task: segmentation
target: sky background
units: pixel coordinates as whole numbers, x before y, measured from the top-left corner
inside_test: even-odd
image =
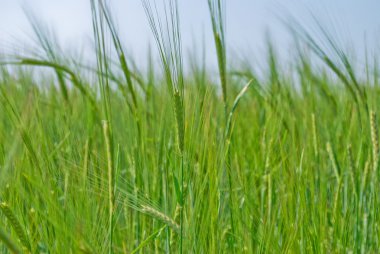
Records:
[[[341,45],[355,51],[359,54],[363,53],[366,44],[370,53],[379,52],[380,44],[380,0],[374,0],[272,0],[226,0],[227,20],[227,44],[230,55],[237,59],[243,58],[253,62],[260,62],[265,55],[265,35],[268,30],[279,54],[286,57],[292,54],[293,47],[289,33],[279,21],[279,17],[284,18],[291,14],[309,29],[315,28],[315,21],[311,18],[313,14],[321,24],[334,34]],[[23,9],[30,10],[50,27],[56,34],[65,49],[74,49],[88,53],[91,49],[91,39],[92,33],[89,0],[0,0],[0,51],[6,52],[12,49],[27,48],[30,43],[27,39],[32,33]],[[116,17],[118,29],[128,53],[135,57],[137,64],[145,64],[148,45],[153,42],[144,11],[139,0],[109,0],[111,8]],[[184,51],[188,57],[190,52],[199,51],[203,41],[205,46],[207,64],[215,65],[215,55],[207,4],[207,0],[180,0],[181,29],[182,33]]]

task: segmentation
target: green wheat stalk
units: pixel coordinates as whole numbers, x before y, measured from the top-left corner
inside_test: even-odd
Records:
[[[111,138],[111,134],[108,122],[107,121],[103,121],[103,132],[106,148],[107,163],[108,181],[108,188],[109,210],[109,222],[110,244],[110,248],[109,252],[112,253],[113,241],[113,236],[114,218],[115,200],[114,179],[114,173],[113,160],[112,151]]]
[[[185,125],[184,121],[185,117],[184,100],[184,88],[182,54],[181,36],[180,29],[180,22],[178,6],[178,2],[175,0],[170,0],[167,2],[162,2],[165,14],[164,23],[159,17],[156,3],[152,6],[149,0],[141,0],[152,32],[158,49],[162,65],[164,69],[165,76],[168,89],[171,95],[176,123],[177,141],[177,147],[180,152],[181,168],[180,181],[181,189],[178,198],[179,204],[182,208],[180,211],[180,253],[183,253],[183,215],[184,199],[183,195],[184,189],[184,157],[185,135]]]

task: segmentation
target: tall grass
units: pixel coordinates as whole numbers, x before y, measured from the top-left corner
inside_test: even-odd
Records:
[[[95,63],[78,61],[64,54],[44,25],[30,14],[33,29],[40,49],[27,54],[0,58],[0,253],[229,253],[376,253],[380,247],[379,228],[379,148],[378,133],[379,91],[378,60],[366,63],[365,76],[360,76],[355,63],[322,28],[320,33],[326,49],[303,27],[296,23],[290,23],[293,34],[297,40],[295,56],[285,62],[291,70],[284,71],[271,41],[267,39],[268,54],[265,71],[259,77],[257,68],[242,64],[231,66],[227,57],[225,3],[218,0],[208,2],[218,64],[220,87],[214,84],[211,68],[191,61],[192,71],[185,75],[180,22],[179,1],[142,1],[153,34],[162,72],[150,55],[146,72],[137,68],[122,42],[110,7],[102,1],[91,0]]]

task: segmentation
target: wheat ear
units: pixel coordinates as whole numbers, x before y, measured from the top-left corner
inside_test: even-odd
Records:
[[[10,223],[12,227],[16,233],[20,241],[27,250],[31,251],[31,247],[29,241],[25,232],[19,221],[13,212],[10,208],[8,204],[4,202],[3,201],[0,205],[0,208]]]
[[[379,156],[379,149],[378,130],[376,120],[376,113],[372,111],[370,113],[370,119],[371,137],[373,158],[373,169],[374,171],[377,170],[378,166]]]
[[[326,149],[328,153],[329,157],[333,167],[336,178],[338,183],[340,182],[340,171],[339,166],[337,162],[336,157],[333,150],[331,145],[329,141],[326,145]]]
[[[176,122],[177,135],[178,142],[178,146],[181,153],[182,154],[184,150],[184,116],[183,103],[183,99],[182,99],[179,91],[177,90],[175,90],[173,95],[174,97],[174,107]]]
[[[176,232],[179,233],[180,231],[180,226],[171,218],[165,214],[149,206],[143,205],[140,207],[142,208],[141,211],[146,214],[162,222],[167,225],[171,228]]]

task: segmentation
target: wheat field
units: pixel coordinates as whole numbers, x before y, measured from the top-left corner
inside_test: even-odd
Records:
[[[153,1],[141,0],[155,40],[153,49],[158,53],[159,61],[148,58],[149,67],[143,70],[136,67],[133,60],[127,56],[112,14],[103,1],[91,0],[95,62],[82,62],[61,52],[55,42],[35,19],[29,18],[40,47],[37,53],[0,56],[0,253],[377,253],[380,247],[380,188],[378,121],[380,92],[377,56],[366,66],[358,66],[342,48],[321,28],[321,38],[326,42],[323,46],[298,21],[288,21],[287,26],[298,42],[295,57],[288,60],[289,71],[282,68],[272,44],[267,42],[266,73],[260,76],[250,65],[231,66],[225,36],[225,9],[223,0],[208,0],[217,62],[217,76],[201,63],[194,63],[189,71],[185,71],[178,4],[175,0],[166,1],[160,13]]]

